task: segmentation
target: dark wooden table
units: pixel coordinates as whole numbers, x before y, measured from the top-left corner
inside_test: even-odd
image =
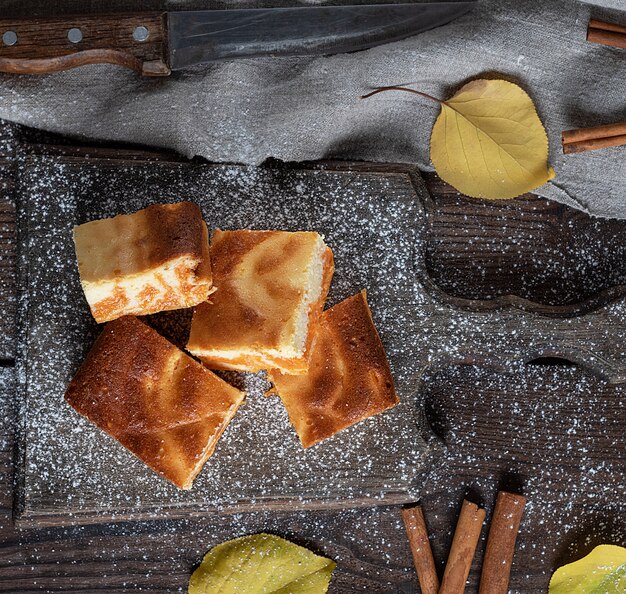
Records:
[[[562,361],[549,359],[514,365],[505,373],[468,366],[453,366],[428,372],[423,383],[428,419],[449,450],[425,482],[423,501],[436,559],[442,571],[462,497],[467,495],[487,507],[489,517],[498,487],[519,488],[529,497],[512,571],[511,592],[545,592],[554,567],[584,555],[596,545],[605,542],[626,545],[626,455],[625,450],[626,386],[610,386],[584,369]],[[211,514],[202,519],[147,522],[17,531],[12,524],[12,453],[16,414],[13,392],[15,344],[15,247],[14,160],[9,140],[16,135],[32,141],[34,133],[3,124],[0,128],[0,414],[4,426],[0,440],[0,592],[186,591],[189,575],[207,550],[218,542],[247,533],[265,531],[281,534],[338,561],[330,592],[419,592],[398,508],[389,507],[333,512],[254,513],[231,516]],[[468,200],[430,174],[427,179],[435,203],[427,258],[431,276],[451,295],[463,298],[488,298],[511,293],[552,305],[572,304],[598,294],[598,303],[622,297],[626,280],[626,222],[591,219],[570,209],[529,195],[505,203]],[[486,534],[485,528],[466,591],[476,592]]]

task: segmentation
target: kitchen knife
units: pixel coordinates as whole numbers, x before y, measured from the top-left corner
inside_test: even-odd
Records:
[[[183,69],[196,64],[226,59],[263,56],[319,55],[354,51],[401,39],[444,24],[465,13],[474,5],[476,0],[466,1],[364,5],[312,6],[285,8],[187,11],[176,12],[55,17],[38,19],[0,20],[0,72],[34,74],[54,72],[92,63],[111,63],[127,67],[149,76],[166,76],[173,70]]]

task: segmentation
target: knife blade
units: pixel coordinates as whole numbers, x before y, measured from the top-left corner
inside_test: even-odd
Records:
[[[169,66],[175,71],[198,63],[223,59],[272,55],[290,56],[299,55],[317,55],[350,52],[401,39],[444,24],[465,13],[474,5],[473,1],[456,2],[415,3],[341,6],[316,6],[287,8],[176,12],[169,14]]]
[[[94,63],[111,63],[127,67],[149,76],[160,76],[201,63],[228,59],[270,56],[320,55],[355,51],[398,40],[444,24],[466,13],[476,4],[476,0],[452,0],[441,2],[360,5],[306,6],[288,8],[240,9],[101,15],[0,20],[0,72],[32,74],[49,73]]]

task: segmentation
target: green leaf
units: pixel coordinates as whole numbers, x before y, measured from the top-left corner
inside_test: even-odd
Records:
[[[559,568],[553,575],[550,581],[548,594],[624,594],[626,590],[626,548],[612,545],[599,545],[585,557],[577,561]]]
[[[217,545],[206,554],[201,564],[192,575],[189,584],[189,594],[323,594],[327,592],[332,572],[336,565],[333,561],[317,555],[306,549],[277,536],[269,534],[257,534],[239,538]]]

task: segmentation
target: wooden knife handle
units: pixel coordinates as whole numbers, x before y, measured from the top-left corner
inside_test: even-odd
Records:
[[[65,70],[88,64],[104,63],[115,64],[129,68],[148,76],[165,76],[171,74],[167,62],[167,38],[166,13],[144,13],[43,18],[39,19],[0,20],[0,72],[23,74],[42,74]]]

